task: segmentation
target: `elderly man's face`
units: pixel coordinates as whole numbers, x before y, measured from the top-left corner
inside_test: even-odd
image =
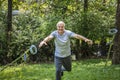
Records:
[[[58,25],[57,28],[59,34],[63,34],[64,32],[64,24],[62,23]]]

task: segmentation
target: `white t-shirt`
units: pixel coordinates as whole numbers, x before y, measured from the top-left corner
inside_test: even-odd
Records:
[[[65,57],[72,55],[71,54],[70,42],[70,38],[74,36],[75,33],[71,31],[67,30],[65,30],[65,32],[61,35],[59,34],[57,30],[55,31],[53,31],[50,35],[54,37],[55,47],[55,56],[64,58]]]

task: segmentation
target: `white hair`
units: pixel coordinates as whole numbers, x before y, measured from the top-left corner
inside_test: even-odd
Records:
[[[56,26],[57,26],[58,28],[59,24],[63,24],[65,27],[65,23],[63,21],[59,21]]]

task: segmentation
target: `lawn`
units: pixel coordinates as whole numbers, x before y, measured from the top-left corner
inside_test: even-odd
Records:
[[[73,61],[72,64],[72,71],[70,72],[64,72],[64,77],[63,75],[62,80],[120,80],[120,65],[111,65],[111,61],[109,61],[107,66],[105,66],[105,60],[101,59],[86,59],[88,60]],[[55,70],[54,63],[42,63],[40,64],[21,64],[16,66],[12,66],[7,68],[3,71],[0,72],[0,80],[55,80]]]

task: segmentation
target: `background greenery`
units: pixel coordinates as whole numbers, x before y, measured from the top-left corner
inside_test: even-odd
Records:
[[[26,51],[32,44],[38,45],[41,40],[48,35],[54,30],[56,29],[56,23],[61,20],[63,20],[66,24],[66,29],[69,29],[88,38],[92,39],[95,43],[100,43],[100,42],[103,38],[103,37],[107,38],[107,43],[111,37],[108,33],[109,29],[114,27],[115,22],[116,2],[115,0],[107,0],[104,4],[102,0],[89,0],[87,12],[84,11],[84,1],[82,0],[61,0],[63,1],[55,0],[20,0],[22,1],[17,0],[13,0],[13,11],[18,9],[19,13],[18,15],[14,15],[12,19],[12,31],[10,32],[11,36],[10,48],[6,50],[6,41],[7,43],[6,36],[7,16],[7,1],[1,0],[0,3],[0,51],[0,64],[6,64],[11,62]],[[48,48],[48,53],[53,54],[54,46],[51,42],[49,47],[47,45],[46,49],[39,53],[39,58],[37,54],[37,56],[30,56],[28,61],[32,61],[35,60],[39,62],[46,59],[46,55],[43,55]],[[74,40],[72,40],[74,48],[72,46],[72,49],[77,49],[77,52],[81,53],[81,54],[85,52],[82,50],[86,50],[85,53],[87,53],[87,49],[89,51],[86,46],[86,44],[84,48],[84,44],[80,45],[80,41]],[[90,51],[92,50],[93,52],[91,52],[93,55],[94,46]],[[37,59],[40,58],[42,59]]]

